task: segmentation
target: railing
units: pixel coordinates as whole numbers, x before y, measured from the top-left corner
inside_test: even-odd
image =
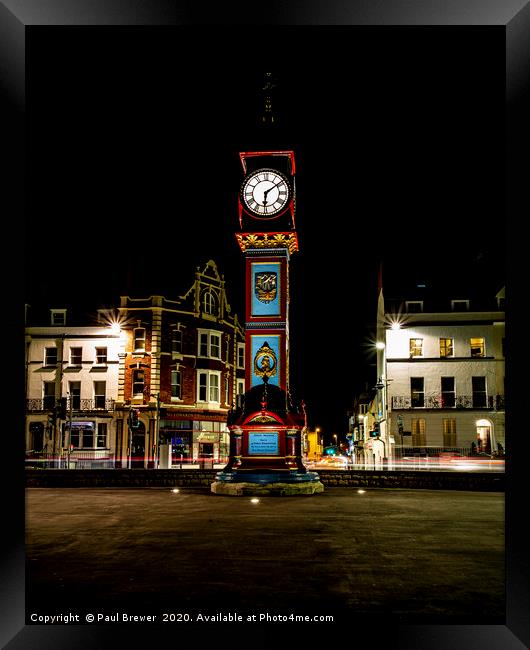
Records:
[[[114,399],[101,397],[93,399],[77,398],[74,397],[72,401],[72,412],[103,411],[110,411],[114,410]],[[45,399],[26,399],[26,407],[27,411],[50,411],[54,409],[55,405],[55,398],[51,399],[43,398]],[[70,398],[67,398],[67,413],[70,409]]]
[[[25,464],[27,468],[56,469],[115,469],[115,457],[106,450],[97,450],[85,451],[81,450],[73,451],[69,454],[65,452],[56,455],[46,452],[30,452],[26,453]]]
[[[457,396],[423,396],[418,397],[402,396],[392,396],[391,404],[393,410],[402,410],[419,408],[426,409],[475,409],[479,408],[499,410],[504,410],[505,406],[504,395],[486,396],[487,395],[464,396],[459,395]]]
[[[445,447],[423,446],[402,446],[397,444],[393,447],[395,460],[406,458],[437,457],[448,455],[459,457],[465,457],[471,455],[471,447]]]

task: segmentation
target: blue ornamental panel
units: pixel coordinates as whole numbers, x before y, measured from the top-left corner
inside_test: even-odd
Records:
[[[279,335],[251,335],[251,387],[262,384],[265,374],[268,378],[268,383],[278,386],[279,382],[281,362],[280,341]]]
[[[280,295],[280,263],[253,263],[251,267],[251,313],[252,317],[268,316],[266,317],[280,316],[281,312]]]

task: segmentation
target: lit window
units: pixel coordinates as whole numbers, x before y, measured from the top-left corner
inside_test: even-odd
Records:
[[[470,338],[470,347],[471,357],[485,357],[485,343],[484,338]]]
[[[443,419],[443,447],[456,447],[456,419]]]
[[[171,371],[171,397],[181,399],[181,371],[177,369]]]
[[[440,338],[440,358],[454,357],[453,339],[451,338]]]
[[[72,347],[70,350],[70,365],[77,366],[81,366],[82,364],[82,348],[80,347]]]
[[[138,327],[134,329],[134,351],[145,351],[146,343],[145,336],[146,338],[146,332],[145,328]]]
[[[105,365],[107,362],[107,348],[105,347],[96,347],[96,364],[101,365]]]
[[[411,419],[412,446],[426,446],[426,422],[424,418],[417,419]]]
[[[410,357],[421,357],[423,354],[423,339],[417,338],[411,338],[410,341]]]
[[[46,347],[45,350],[45,362],[44,362],[46,366],[56,366],[57,364],[57,348],[55,347]]]

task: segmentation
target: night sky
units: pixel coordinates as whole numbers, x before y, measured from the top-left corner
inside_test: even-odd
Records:
[[[191,285],[195,268],[213,258],[227,281],[228,301],[243,316],[244,262],[233,233],[238,229],[237,194],[243,177],[238,151],[272,148],[295,151],[297,166],[297,224],[301,251],[291,258],[291,382],[294,398],[306,401],[310,425],[320,427],[326,435],[347,433],[347,413],[358,390],[377,381],[369,344],[375,332],[378,268],[383,262],[385,290],[391,283],[393,293],[421,281],[434,288],[482,281],[496,292],[504,280],[504,33],[503,28],[365,27],[242,27],[218,28],[91,28],[31,30],[28,38],[27,145],[26,301],[32,306],[58,307],[64,304],[93,314],[98,307],[118,305],[120,294],[180,296]],[[263,106],[262,82],[267,71],[272,71],[277,84],[273,98],[275,129],[258,125]]]

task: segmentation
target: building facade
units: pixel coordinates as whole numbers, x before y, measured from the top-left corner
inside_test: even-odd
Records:
[[[69,315],[65,309],[51,309],[49,326],[26,327],[26,450],[29,455],[52,466],[62,466],[69,460],[78,467],[113,466],[115,451],[113,431],[114,427],[114,407],[118,386],[120,335],[117,330],[106,325],[89,326],[69,325],[67,319]]]
[[[228,457],[229,435],[226,426],[228,410],[236,404],[237,395],[244,392],[245,354],[244,330],[236,315],[232,315],[226,296],[225,283],[211,259],[202,269],[197,268],[193,284],[185,294],[171,301],[159,295],[141,299],[121,296],[118,318],[124,342],[120,360],[116,413],[116,445],[118,466],[145,467],[169,467],[185,463],[199,462],[222,463]]]
[[[383,368],[378,385],[391,444],[400,446],[431,449],[460,449],[489,453],[505,450],[505,398],[504,381],[505,373],[504,340],[505,334],[504,289],[489,302],[465,299],[448,300],[435,306],[427,300],[406,301],[385,309],[385,337],[383,351]]]
[[[222,463],[228,457],[229,436],[226,424],[228,412],[245,389],[245,332],[236,315],[232,315],[226,296],[225,283],[212,260],[196,270],[194,282],[185,294],[171,300],[161,296],[142,298],[122,296],[118,308],[99,311],[99,326],[65,326],[66,310],[53,310],[50,327],[26,328],[27,356],[27,401],[26,448],[29,454],[55,455],[62,464],[66,459],[80,467],[175,467],[187,462]],[[61,412],[61,398],[66,398],[66,413]]]

